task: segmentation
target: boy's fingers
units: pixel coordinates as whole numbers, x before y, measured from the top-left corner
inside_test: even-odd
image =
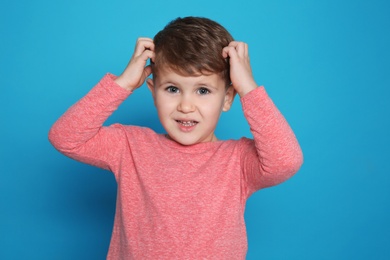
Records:
[[[153,39],[144,37],[141,37],[137,39],[137,45],[143,44],[146,43],[153,43]]]
[[[238,41],[231,41],[228,46],[235,47],[241,42]]]
[[[224,48],[222,54],[224,58],[228,58],[229,57],[233,59],[237,58],[237,51],[235,47],[231,46],[228,46]]]
[[[222,51],[222,54],[223,58],[227,58],[228,57],[228,53],[226,49],[228,47],[224,47]]]
[[[154,44],[152,40],[147,38],[143,39],[144,38],[139,38],[137,41],[136,47],[135,48],[134,55],[137,56],[141,55],[145,50],[150,50],[154,51]]]
[[[244,43],[244,54],[245,56],[249,56],[249,51],[248,44]]]
[[[152,43],[145,43],[147,44],[143,44],[137,45],[135,52],[136,56],[141,55],[144,51],[149,50],[154,51],[154,44]]]
[[[237,52],[238,56],[243,57],[248,56],[248,45],[246,43],[237,41],[231,41],[228,46],[224,48],[235,48],[233,49]]]
[[[136,40],[141,41],[149,41],[153,42],[153,39],[152,39],[148,37],[140,37]]]
[[[245,50],[246,48],[246,44],[242,42],[238,42],[236,46],[235,47],[235,48],[237,52],[240,57],[244,56],[246,52]]]
[[[145,62],[149,59],[151,59],[153,62],[155,55],[154,51],[150,50],[146,50],[142,53],[141,54],[140,56],[139,56],[141,60]]]

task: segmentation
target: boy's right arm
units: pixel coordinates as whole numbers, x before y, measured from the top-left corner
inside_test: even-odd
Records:
[[[105,121],[112,113],[131,93],[131,91],[141,86],[145,80],[150,74],[151,70],[149,66],[146,66],[147,59],[154,59],[153,44],[152,39],[140,38],[137,43],[133,56],[124,72],[117,79],[115,76],[108,74],[84,97],[74,105],[62,116],[57,121],[50,130],[49,135],[49,139],[55,148],[64,154],[74,159],[106,169],[111,170],[114,166],[113,162],[118,160],[122,147],[120,142],[124,136],[124,132],[120,130],[121,126],[117,125],[109,127],[102,126]]]
[[[120,148],[120,144],[116,141],[123,138],[121,131],[116,126],[106,127],[101,126],[106,120],[129,95],[130,92],[116,85],[114,81],[114,76],[108,74],[85,96],[65,112],[55,123],[49,131],[49,140],[56,149],[65,155],[76,160],[102,168],[109,170],[113,170],[111,154],[118,154]]]

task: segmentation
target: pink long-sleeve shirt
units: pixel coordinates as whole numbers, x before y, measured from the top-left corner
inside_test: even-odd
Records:
[[[52,127],[49,134],[50,141],[60,152],[74,159],[109,170],[114,173],[118,186],[115,220],[107,259],[245,259],[247,248],[247,239],[244,218],[244,211],[247,198],[254,192],[260,189],[281,183],[297,172],[302,163],[302,153],[294,134],[286,121],[266,93],[264,88],[260,87],[241,98],[244,114],[250,126],[254,139],[242,138],[238,140],[220,141],[183,146],[148,128],[116,124],[107,127],[102,126],[105,121],[131,93],[115,84],[113,75],[107,74],[89,93],[67,111]]]

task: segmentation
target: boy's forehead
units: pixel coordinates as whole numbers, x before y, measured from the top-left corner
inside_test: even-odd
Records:
[[[198,73],[190,75],[185,75],[176,71],[172,69],[163,69],[158,72],[158,76],[156,78],[157,82],[161,84],[170,83],[191,85],[196,84],[209,84],[217,87],[220,85],[224,86],[224,81],[220,74],[207,72],[203,73]]]

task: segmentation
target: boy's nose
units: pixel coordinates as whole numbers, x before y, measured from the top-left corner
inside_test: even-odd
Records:
[[[183,97],[180,101],[177,108],[180,112],[185,113],[193,112],[195,110],[195,106],[191,100],[191,99],[187,97]]]

